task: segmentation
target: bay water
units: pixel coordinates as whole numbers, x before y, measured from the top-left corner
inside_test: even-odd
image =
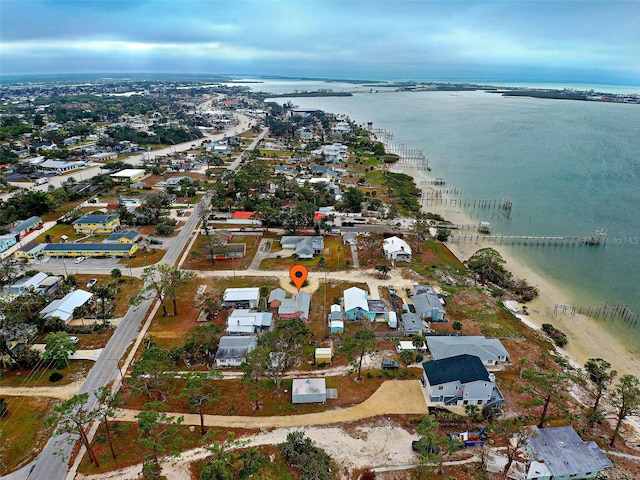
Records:
[[[474,219],[491,221],[495,234],[585,237],[596,229],[605,228],[609,237],[605,246],[494,246],[499,250],[506,248],[558,285],[574,305],[592,307],[621,304],[640,314],[640,105],[508,97],[478,91],[474,92],[366,93],[366,88],[349,84],[269,80],[262,84],[251,85],[253,89],[278,93],[329,88],[336,90],[365,90],[350,97],[301,97],[281,99],[305,108],[315,108],[349,117],[360,124],[373,122],[373,126],[393,133],[392,143],[423,150],[429,160],[430,176],[445,178],[447,187],[461,190],[458,200],[498,200],[509,198],[513,204],[510,218],[488,211],[468,210]],[[610,318],[601,320],[640,358],[640,321],[634,326]]]

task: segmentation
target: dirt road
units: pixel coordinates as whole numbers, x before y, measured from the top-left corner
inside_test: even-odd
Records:
[[[384,382],[374,394],[362,403],[351,407],[310,414],[264,417],[204,415],[205,425],[210,427],[245,428],[282,428],[326,425],[353,421],[382,415],[397,414],[413,414],[420,415],[429,413],[427,407],[420,383],[416,380],[396,380]],[[136,410],[122,410],[116,415],[115,420],[124,421],[136,421],[134,417],[140,412]],[[200,425],[200,417],[196,414],[182,414],[184,418],[184,425]]]

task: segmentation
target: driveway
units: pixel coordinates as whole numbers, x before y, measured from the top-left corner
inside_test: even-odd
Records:
[[[282,428],[326,425],[354,421],[383,415],[404,414],[427,415],[428,411],[419,381],[415,380],[394,380],[384,382],[372,396],[360,404],[342,409],[336,409],[323,412],[299,415],[261,417],[257,416],[236,416],[204,415],[205,426],[217,427],[257,429],[262,428]],[[135,416],[140,412],[136,410],[120,410],[114,420],[136,422]],[[176,416],[184,416],[184,425],[200,425],[200,417],[196,414],[176,414]]]

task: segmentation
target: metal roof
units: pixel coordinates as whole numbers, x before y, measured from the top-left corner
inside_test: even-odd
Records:
[[[133,246],[132,244],[108,243],[57,243],[53,244],[46,244],[42,252],[64,252],[77,251],[77,252],[92,251],[117,252],[130,251]]]
[[[451,357],[465,353],[477,356],[484,362],[491,361],[499,361],[501,356],[504,360],[510,356],[507,351],[498,339],[488,339],[483,336],[428,336],[426,340],[433,358],[435,360]]]
[[[92,214],[86,215],[81,217],[72,223],[75,224],[87,224],[102,223],[106,224],[118,218],[118,215],[105,215]]]
[[[565,477],[592,472],[597,472],[612,466],[612,462],[608,459],[602,450],[593,442],[584,442],[571,426],[539,429],[536,425],[529,427],[528,446],[533,453],[531,469],[542,471],[548,471],[552,477]]]

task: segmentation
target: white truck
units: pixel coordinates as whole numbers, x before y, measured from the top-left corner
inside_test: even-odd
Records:
[[[45,184],[49,182],[49,179],[45,177],[41,178],[39,178],[35,180],[34,185],[36,186]]]

